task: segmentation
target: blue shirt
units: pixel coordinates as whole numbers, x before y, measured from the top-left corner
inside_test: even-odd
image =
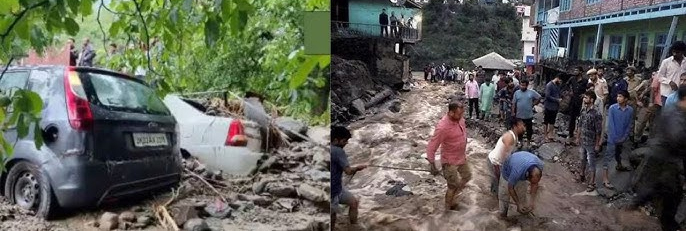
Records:
[[[343,186],[342,185],[342,175],[345,168],[349,166],[348,158],[346,153],[342,148],[337,146],[331,145],[330,158],[331,156],[331,168],[330,166],[331,174],[331,198],[339,195],[342,191]]]
[[[623,110],[617,103],[610,106],[608,110],[608,128],[607,135],[608,133],[608,138],[607,142],[611,144],[615,144],[621,141],[626,141],[630,133],[631,126],[631,122],[633,122],[633,114],[634,112],[632,107],[627,105]]]
[[[513,102],[516,106],[516,118],[523,119],[529,119],[533,118],[534,114],[533,109],[533,101],[541,98],[541,96],[535,91],[531,89],[525,90],[527,91],[518,90],[514,93]]]
[[[528,170],[533,166],[537,166],[542,172],[544,164],[536,155],[526,151],[519,151],[510,155],[503,165],[502,170],[502,174],[503,178],[507,180],[509,186],[514,186],[517,182],[527,180]]]
[[[670,107],[674,107],[678,101],[678,95],[676,91],[674,91],[668,96],[665,102],[665,108]]]
[[[557,101],[561,98],[560,95],[560,90],[559,86],[551,81],[546,85],[545,91],[545,95],[544,108],[548,110],[554,111],[558,111],[559,109],[559,101]]]

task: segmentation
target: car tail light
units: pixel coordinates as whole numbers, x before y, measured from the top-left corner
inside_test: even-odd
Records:
[[[242,124],[239,119],[235,119],[230,123],[228,134],[226,140],[225,145],[230,146],[247,146],[247,137],[246,137],[244,132],[244,128]]]
[[[65,73],[64,86],[65,86],[66,100],[69,122],[73,129],[80,130],[89,130],[93,124],[93,117],[92,112],[80,79],[77,72],[74,69],[74,67],[69,67]]]

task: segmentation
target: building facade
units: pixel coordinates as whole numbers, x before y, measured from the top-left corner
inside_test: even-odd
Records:
[[[667,54],[669,46],[675,41],[686,39],[686,0],[536,0],[535,5],[535,11],[536,19],[534,25],[538,30],[537,59],[544,59],[558,57],[565,57],[578,60],[604,60],[608,59],[625,60],[638,65],[644,65],[648,67],[656,67]]]
[[[533,65],[536,63],[534,62],[536,43],[536,32],[534,28],[531,24],[531,6],[522,5],[520,6],[516,6],[517,14],[522,17],[522,33],[521,41],[523,45],[522,48],[522,53],[521,62],[525,63],[527,67],[528,72],[533,71]]]

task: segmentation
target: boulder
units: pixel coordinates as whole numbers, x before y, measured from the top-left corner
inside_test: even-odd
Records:
[[[546,143],[540,146],[541,147],[537,149],[537,155],[542,158],[549,161],[554,160],[555,156],[559,156],[565,149],[564,145],[560,143],[553,142],[551,143]]]
[[[313,169],[306,171],[306,173],[309,177],[310,176],[311,179],[315,181],[328,182],[330,181],[330,172],[321,171]]]
[[[183,225],[184,230],[187,231],[211,231],[211,230],[208,225],[203,219],[198,218],[194,218],[189,220]]]
[[[267,170],[273,166],[277,161],[278,160],[276,156],[272,156],[263,162],[262,163],[258,169],[258,171],[263,172]]]
[[[253,195],[249,195],[239,194],[238,199],[240,200],[247,201],[251,201],[253,204],[264,207],[271,205],[273,202],[273,200],[271,198],[263,196]]]
[[[105,212],[100,218],[98,224],[99,222],[99,228],[102,230],[112,230],[118,228],[119,221],[118,216],[119,218],[118,214],[109,212]]]
[[[296,141],[300,141],[304,140],[299,136],[306,136],[307,134],[308,128],[307,124],[301,121],[296,120],[290,117],[280,117],[275,119],[275,124],[287,135],[290,140]]]
[[[177,225],[183,225],[183,224],[191,219],[199,217],[198,216],[197,211],[195,207],[191,205],[181,205],[181,206],[174,208],[171,209],[172,217],[174,221]]]
[[[353,100],[351,105],[354,113],[358,114],[359,115],[363,115],[365,112],[365,104],[363,100],[361,99],[355,99],[357,100]]]
[[[267,183],[275,181],[275,179],[269,178],[264,178],[259,181],[254,183],[252,188],[254,194],[260,194],[264,189]]]
[[[299,204],[298,200],[294,199],[286,198],[280,198],[273,203],[289,212],[294,212],[297,208]]]
[[[326,202],[328,199],[328,194],[324,191],[307,184],[301,184],[298,188],[297,192],[299,196],[305,199],[315,202]]]
[[[133,222],[136,220],[136,216],[133,212],[127,211],[122,213],[119,216],[119,221],[120,223],[129,222]]]
[[[231,216],[232,209],[229,205],[221,201],[215,201],[215,202],[208,205],[204,208],[204,211],[211,216],[217,218],[225,218]]]
[[[268,183],[265,187],[266,191],[270,194],[277,197],[295,197],[297,196],[297,192],[295,188],[293,186],[287,185],[283,183],[277,182],[270,182],[272,183]]]

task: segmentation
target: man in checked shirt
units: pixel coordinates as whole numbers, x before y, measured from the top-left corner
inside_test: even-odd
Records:
[[[442,164],[443,177],[446,179],[448,188],[445,197],[445,206],[446,210],[458,210],[457,205],[455,202],[455,198],[472,178],[470,167],[466,159],[466,151],[467,135],[465,121],[463,117],[464,113],[464,103],[455,100],[448,105],[448,113],[438,123],[432,137],[427,146],[427,155],[432,175],[437,175],[439,171],[436,167],[435,162],[435,154],[440,145],[442,146],[440,163]]]

